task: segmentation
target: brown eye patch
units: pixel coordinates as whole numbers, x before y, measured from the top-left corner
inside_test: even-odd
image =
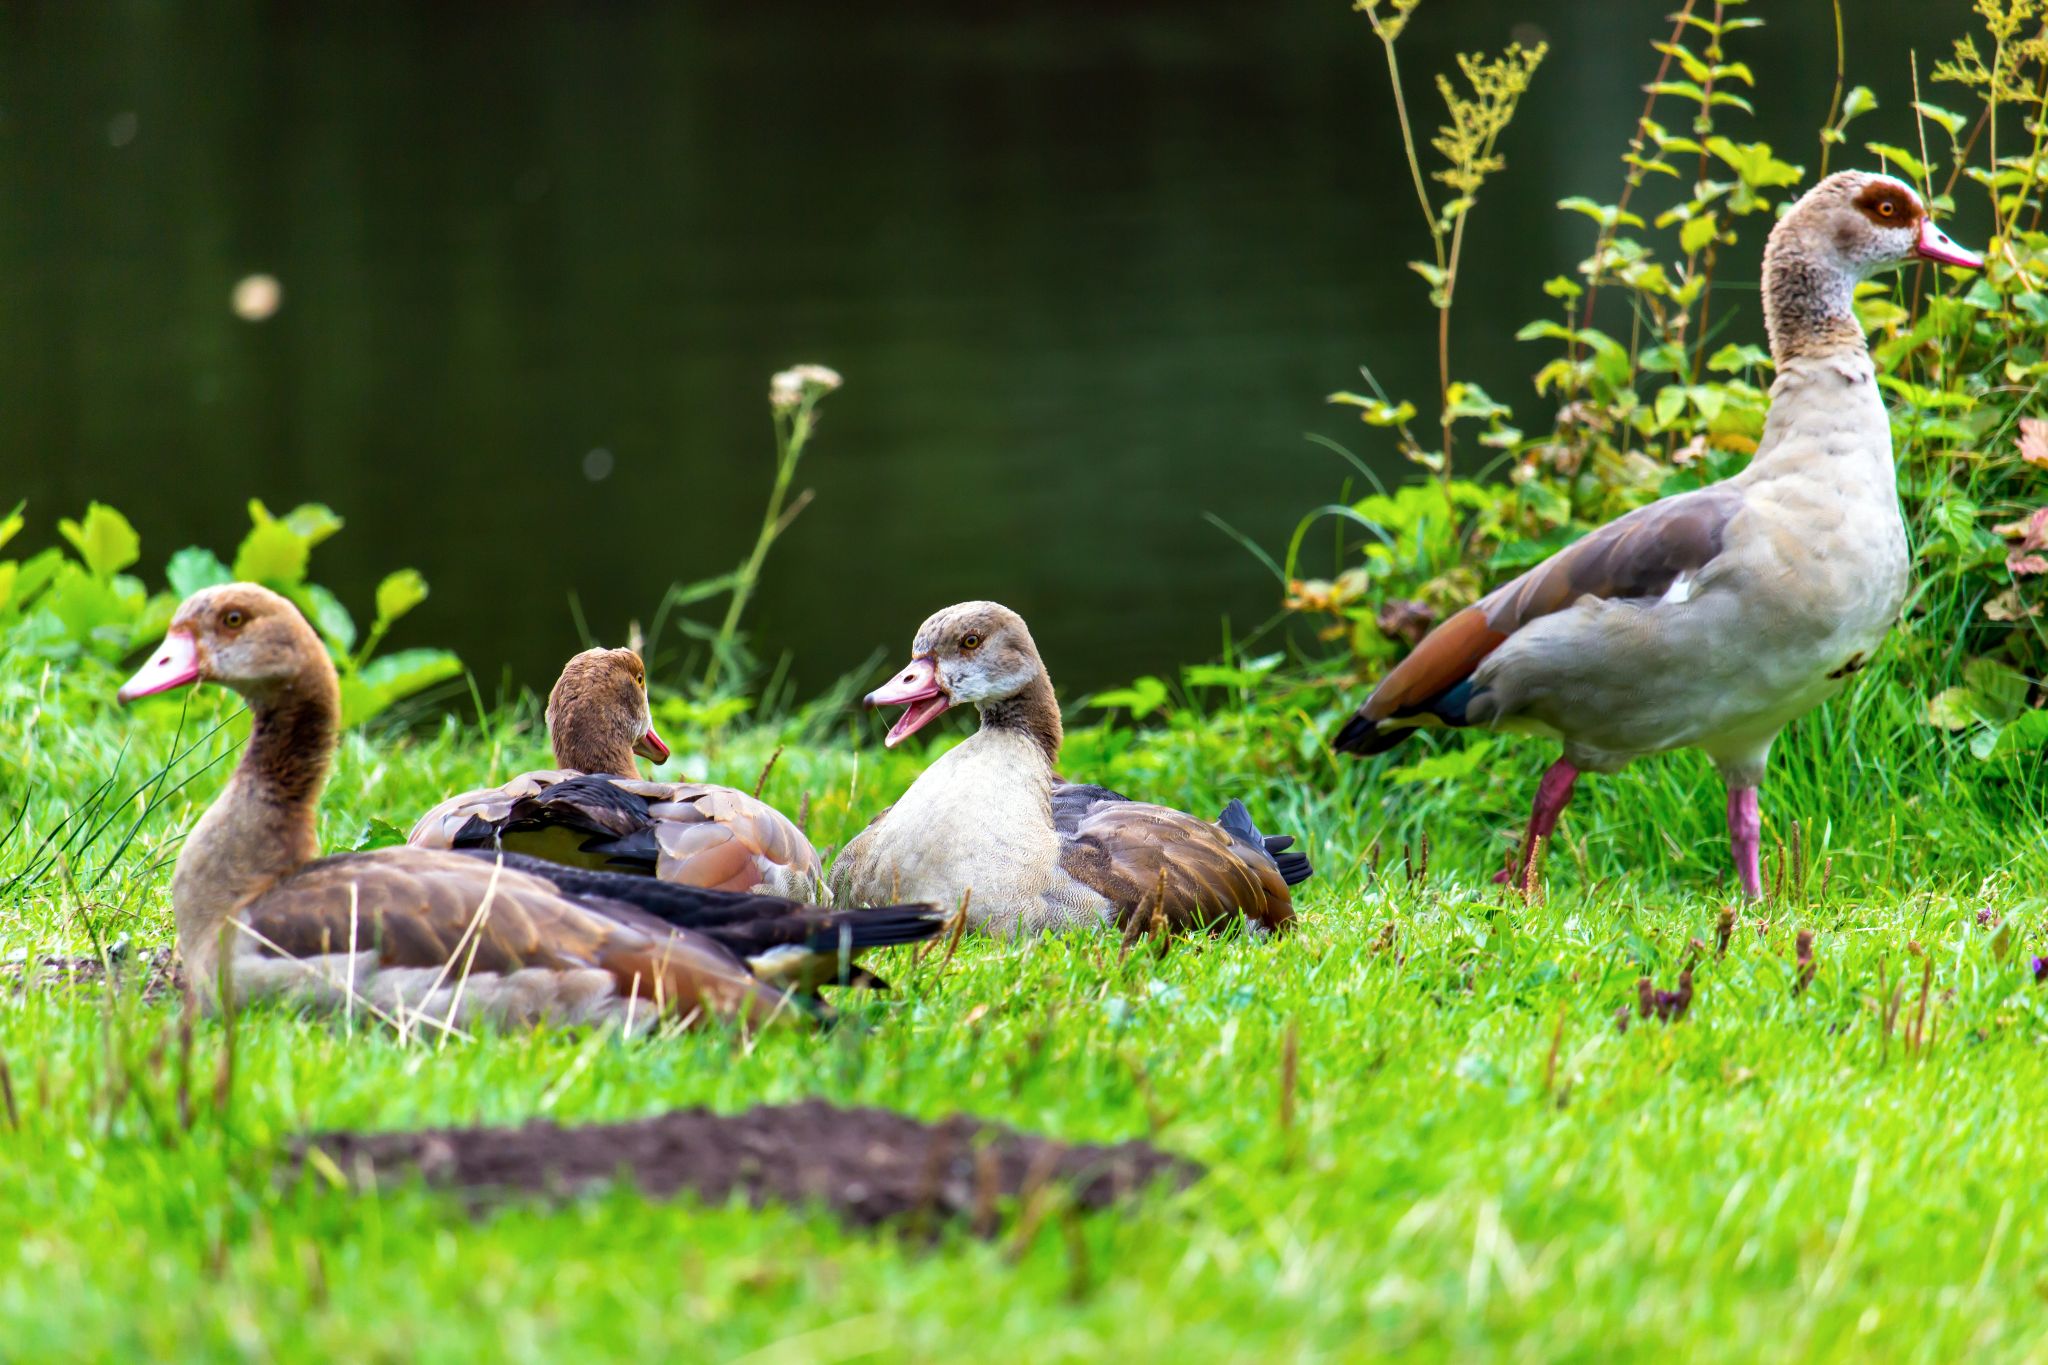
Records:
[[[1855,206],[1876,225],[1889,228],[1915,225],[1923,215],[1920,205],[1912,195],[1898,186],[1880,182],[1869,185],[1856,197]]]

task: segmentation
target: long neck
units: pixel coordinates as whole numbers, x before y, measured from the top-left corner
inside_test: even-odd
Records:
[[[1866,354],[1864,335],[1852,309],[1855,278],[1834,263],[1816,259],[1804,244],[1782,224],[1767,245],[1764,262],[1763,297],[1765,320],[1775,366],[1781,370],[1792,358]]]
[[[558,767],[579,772],[617,776],[636,776],[638,772],[632,741],[597,734],[594,727],[572,723],[555,727],[551,737],[554,756]]]
[[[1056,765],[1063,738],[1063,729],[1057,700],[1048,676],[1042,670],[1024,689],[1010,697],[982,704],[979,709],[981,728],[985,730],[1010,730],[1026,734],[1037,744],[1050,764]]]
[[[214,995],[220,934],[228,918],[243,904],[319,855],[314,825],[318,796],[329,772],[339,719],[338,682],[323,653],[304,675],[249,699],[253,723],[249,742],[224,791],[191,832],[180,855],[173,883],[173,904],[179,942],[192,988],[208,999]]]

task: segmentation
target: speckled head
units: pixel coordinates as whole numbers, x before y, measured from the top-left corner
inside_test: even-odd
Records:
[[[1880,173],[1845,171],[1824,178],[1793,205],[1771,232],[1764,256],[1764,307],[1774,355],[1826,353],[1862,342],[1850,309],[1855,284],[1875,273],[1916,259],[1965,268],[1981,268],[1983,259],[1959,246],[1934,224],[1918,194],[1903,181]]]

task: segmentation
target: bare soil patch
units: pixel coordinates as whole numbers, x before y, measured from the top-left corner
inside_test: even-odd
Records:
[[[740,1194],[753,1204],[824,1205],[855,1225],[966,1220],[981,1235],[993,1234],[1003,1200],[1021,1199],[1027,1211],[1042,1192],[1061,1191],[1083,1209],[1101,1209],[1153,1186],[1182,1189],[1204,1173],[1199,1165],[1137,1140],[1111,1146],[1061,1143],[962,1115],[931,1123],[879,1108],[844,1108],[815,1100],[722,1116],[703,1109],[680,1110],[637,1121],[568,1127],[538,1120],[522,1126],[379,1133],[337,1132],[304,1136],[294,1146],[295,1168],[302,1169],[315,1148],[358,1185],[416,1171],[431,1183],[477,1193],[504,1191],[570,1195],[622,1178],[653,1198],[688,1191],[715,1205]]]

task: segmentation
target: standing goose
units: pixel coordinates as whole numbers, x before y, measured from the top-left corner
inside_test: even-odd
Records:
[[[867,705],[907,707],[885,740],[892,747],[954,706],[972,704],[980,714],[979,731],[936,761],[835,859],[831,880],[838,904],[857,905],[914,897],[950,910],[965,904],[968,923],[991,933],[1016,934],[1102,923],[1125,925],[1138,913],[1172,928],[1223,928],[1240,918],[1259,930],[1283,930],[1293,917],[1289,887],[1311,875],[1306,856],[1285,853],[1292,839],[1262,837],[1240,802],[1233,800],[1215,825],[1169,808],[1132,801],[1104,788],[1063,782],[1054,773],[1063,734],[1057,700],[1034,642],[1021,616],[994,602],[967,602],[929,617],[915,636],[912,661],[893,682],[867,696]]]
[[[1753,462],[1729,481],[1639,507],[1448,619],[1387,675],[1334,742],[1339,751],[1381,753],[1416,725],[1478,726],[1559,738],[1564,753],[1541,780],[1514,877],[1525,889],[1581,771],[1614,772],[1643,755],[1690,747],[1706,752],[1724,779],[1733,856],[1744,894],[1760,897],[1758,792],[1773,740],[1785,725],[1838,691],[1869,660],[1899,614],[1907,587],[1908,555],[1896,488],[1889,423],[1851,298],[1858,281],[1916,257],[1969,269],[1983,264],[1937,229],[1911,187],[1889,176],[1843,171],[1816,184],[1773,228],[1764,253],[1763,308],[1776,373],[1765,428]]]
[[[731,1016],[754,1028],[791,1013],[792,998],[760,980],[718,936],[691,928],[684,900],[694,898],[704,915],[784,921],[825,912],[773,898],[673,887],[634,877],[595,878],[581,890],[564,890],[532,873],[452,852],[402,848],[320,857],[314,815],[339,729],[339,687],[327,650],[291,602],[255,584],[231,584],[199,591],[181,605],[160,648],[118,693],[124,703],[204,680],[223,684],[243,696],[253,717],[250,740],[226,788],[185,840],[173,878],[173,911],[188,987],[203,1006],[270,996],[337,1008],[354,996],[381,1010],[411,1012],[456,1023],[481,1015],[510,1023],[622,1021],[645,1027],[663,1010],[678,1017]],[[931,935],[943,920],[926,906],[877,911],[887,943]],[[863,945],[857,928],[834,933],[842,956]],[[662,893],[644,908],[637,900],[642,889]]]
[[[550,694],[546,715],[558,770],[528,771],[501,786],[454,795],[418,819],[407,841],[416,847],[445,849],[501,848],[572,866],[635,873],[689,886],[767,893],[815,902],[822,884],[822,861],[804,834],[774,808],[737,789],[707,784],[645,781],[636,776],[635,754],[663,763],[670,753],[651,723],[642,659],[631,649],[599,649],[573,656]]]

